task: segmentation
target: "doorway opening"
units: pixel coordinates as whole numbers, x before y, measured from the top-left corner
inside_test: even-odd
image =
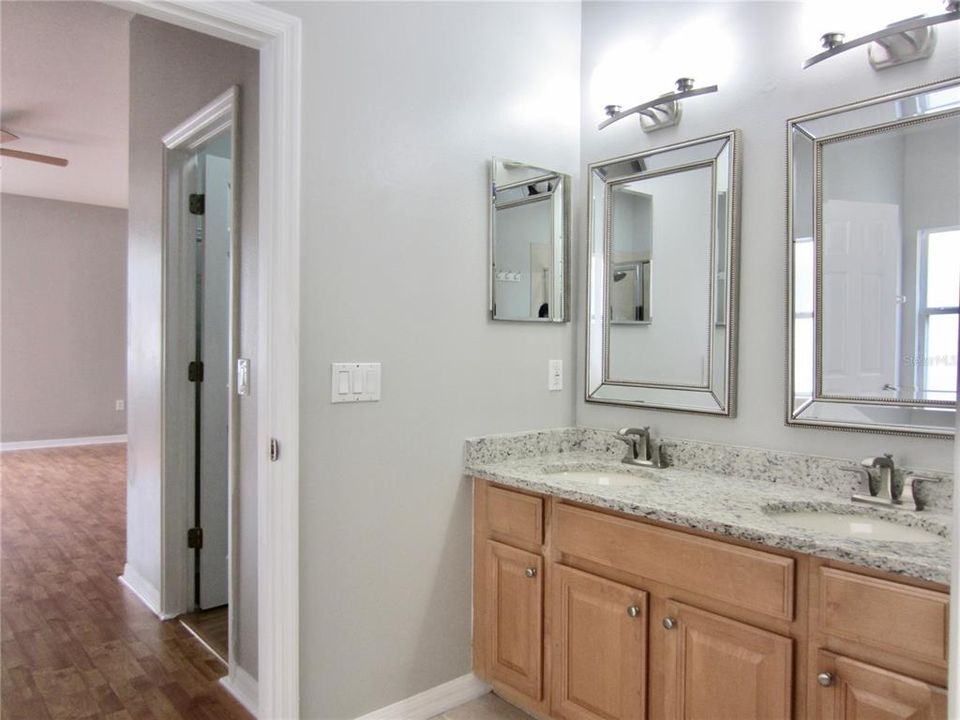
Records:
[[[230,656],[233,539],[238,441],[236,396],[248,393],[247,373],[234,373],[239,333],[238,175],[236,168],[240,89],[234,86],[164,136],[166,188],[164,368],[165,440],[165,474],[180,491],[181,503],[169,503],[165,509],[182,529],[179,540],[175,529],[167,549],[173,567],[181,570],[170,575],[176,605],[186,611],[180,621],[226,663]]]

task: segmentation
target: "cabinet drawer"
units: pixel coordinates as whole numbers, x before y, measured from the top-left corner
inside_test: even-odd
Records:
[[[780,619],[792,620],[794,612],[794,590],[795,564],[793,559],[657,527],[576,507],[560,504],[554,511],[555,547],[562,553],[597,563]]]
[[[503,542],[517,544],[524,546],[532,544],[540,546],[543,542],[543,502],[541,498],[492,486],[487,487],[486,508],[488,529],[491,536]]]
[[[948,621],[949,599],[947,594],[822,566],[820,570],[817,604],[820,630],[834,636],[946,668],[948,653]]]

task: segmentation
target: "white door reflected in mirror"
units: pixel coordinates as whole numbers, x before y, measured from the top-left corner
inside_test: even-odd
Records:
[[[789,125],[789,205],[791,294],[790,361],[788,423],[842,427],[949,437],[954,433],[960,288],[960,96],[956,80],[950,81],[792,120]]]

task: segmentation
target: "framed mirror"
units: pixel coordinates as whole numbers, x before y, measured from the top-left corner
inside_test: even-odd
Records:
[[[736,283],[739,194],[739,134],[734,131],[593,164],[589,167],[587,380],[586,401],[733,416],[735,391]]]
[[[567,320],[567,298],[568,294],[567,255],[569,212],[569,176],[557,172],[506,160],[494,159],[491,163],[491,181],[489,235],[491,264],[489,309],[494,320],[549,322],[563,322]]]
[[[788,339],[787,424],[946,438],[954,435],[960,281],[960,79],[954,79],[789,120],[788,125]]]

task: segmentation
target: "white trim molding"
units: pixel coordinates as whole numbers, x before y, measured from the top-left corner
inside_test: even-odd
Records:
[[[118,577],[119,582],[136,595],[141,602],[162,621],[172,619],[176,615],[164,614],[160,608],[160,591],[129,564],[125,564],[123,574]]]
[[[110,4],[169,23],[257,49],[260,57],[259,107],[258,354],[255,383],[258,390],[257,446],[259,461],[257,472],[258,506],[258,666],[259,709],[263,718],[295,718],[299,716],[299,347],[301,156],[301,19],[249,0],[222,2],[202,0],[113,0]],[[272,438],[277,440],[280,450],[278,460],[270,461],[267,451]]]
[[[14,441],[0,443],[0,452],[25,450],[94,445],[115,444],[126,444],[128,435],[117,435],[93,436],[82,437],[49,439],[26,441]]]
[[[492,689],[472,672],[388,706],[364,715],[356,720],[428,720],[451,709],[477,698],[488,692]]]
[[[219,682],[251,715],[258,718],[258,699],[259,693],[257,680],[239,666],[235,666],[228,675],[221,678]]]

